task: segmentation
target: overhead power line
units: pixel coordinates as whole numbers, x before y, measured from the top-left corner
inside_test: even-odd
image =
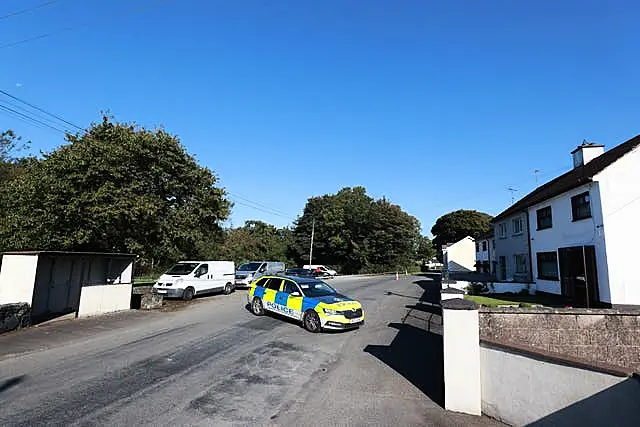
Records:
[[[28,8],[5,14],[6,15],[0,15],[0,20],[4,20],[13,17],[33,11],[50,5],[57,2],[59,0],[49,0],[44,2],[43,2]]]
[[[0,45],[0,49],[13,47],[35,41],[55,36],[67,32],[91,26],[105,22],[117,16],[121,17],[136,14],[153,8],[157,6],[161,3],[165,3],[173,0],[157,0],[141,7],[125,9],[125,10],[115,15],[113,15],[108,18],[95,19],[87,22],[76,25],[61,28],[57,30],[8,43]]]
[[[269,210],[275,213],[288,216],[289,214],[285,212],[271,207],[252,200],[235,193],[228,192],[230,195],[236,198],[240,199],[258,206]]]
[[[14,109],[1,104],[0,105],[0,109],[7,111],[24,120],[31,123],[35,123],[66,135],[66,132],[47,123],[32,117],[26,114],[24,114]]]
[[[45,114],[58,120],[79,130],[83,131],[84,129],[69,121],[61,117],[46,110],[26,101],[19,98],[13,95],[12,95],[5,91],[0,89],[0,93],[1,93],[8,97],[28,106]]]
[[[284,215],[280,214],[261,208],[257,206],[242,202],[237,200],[233,200],[236,204],[258,210],[259,211],[272,215],[281,217],[290,220],[294,220],[294,218],[287,215]]]

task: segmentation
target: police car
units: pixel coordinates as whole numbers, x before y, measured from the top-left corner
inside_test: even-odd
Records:
[[[318,332],[324,329],[341,330],[360,327],[364,322],[364,314],[361,303],[338,293],[336,290],[322,281],[315,278],[286,276],[264,276],[252,283],[247,295],[247,300],[253,313],[259,317],[267,311],[277,313],[301,321],[306,330],[312,332]]]

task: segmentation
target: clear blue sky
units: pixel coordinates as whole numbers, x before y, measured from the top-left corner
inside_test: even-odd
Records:
[[[278,209],[293,218],[300,214],[308,197],[337,192],[341,187],[363,185],[373,197],[385,196],[421,221],[425,235],[440,215],[462,207],[497,214],[510,204],[509,185],[518,188],[520,197],[534,187],[534,168],[543,182],[571,167],[570,151],[584,139],[613,146],[640,133],[640,55],[640,35],[637,24],[640,7],[636,2],[590,1],[412,1],[282,0],[244,1],[60,0],[34,11],[0,20],[0,45],[52,32],[55,36],[1,49],[0,88],[83,126],[99,119],[101,110],[110,110],[117,118],[150,127],[160,125],[179,136],[190,152],[219,175],[221,185],[235,195]],[[21,122],[0,111],[0,128],[11,128],[32,141],[36,150],[50,150],[64,142],[59,134]],[[231,218],[234,226],[248,219],[259,219],[281,226],[292,220],[236,204]],[[38,4],[45,0],[4,0],[0,5],[0,16]],[[57,34],[60,29],[81,24],[86,26]]]

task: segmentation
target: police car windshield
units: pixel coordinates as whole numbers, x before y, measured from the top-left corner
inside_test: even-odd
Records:
[[[191,273],[199,264],[200,263],[178,263],[173,266],[170,270],[168,270],[166,274],[173,275],[186,275]]]
[[[260,268],[261,264],[261,263],[254,262],[252,263],[246,263],[241,265],[238,269],[238,271],[256,271]]]
[[[325,283],[321,281],[311,281],[307,282],[300,283],[300,287],[305,297],[320,297],[332,295],[337,294],[336,290],[331,287]]]

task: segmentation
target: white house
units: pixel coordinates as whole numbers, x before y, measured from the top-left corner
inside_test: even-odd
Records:
[[[603,145],[584,143],[573,151],[573,169],[536,189],[494,219],[496,230],[507,229],[512,218],[522,216],[524,220],[532,277],[537,291],[563,295],[576,306],[600,306],[640,305],[640,276],[634,264],[638,262],[637,249],[640,237],[640,135],[605,152]],[[499,237],[496,241],[498,254],[510,246]]]
[[[447,244],[442,247],[443,255],[443,270],[451,272],[470,272],[475,271],[475,265],[476,261],[475,252],[475,239],[469,236],[468,236],[452,244]]]
[[[482,273],[493,273],[495,270],[494,264],[495,260],[494,256],[495,244],[494,235],[493,230],[481,236],[475,241],[476,247],[476,271]]]

